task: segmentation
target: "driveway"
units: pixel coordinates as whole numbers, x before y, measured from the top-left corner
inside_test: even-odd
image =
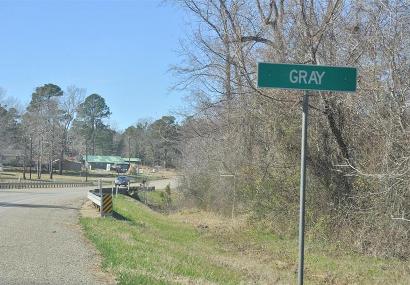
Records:
[[[171,188],[171,189],[175,190],[178,185],[178,177],[173,177],[171,178],[158,180],[148,181],[147,185],[150,186],[155,186],[155,189],[165,189],[165,188],[169,183]]]
[[[87,195],[87,188],[65,188],[63,189],[36,189],[14,190],[0,190],[0,284],[114,284],[113,279],[107,274],[100,271],[100,261],[96,252],[84,237],[78,224],[79,210]]]

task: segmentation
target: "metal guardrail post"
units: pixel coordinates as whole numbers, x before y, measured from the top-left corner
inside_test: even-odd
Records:
[[[99,194],[101,195],[99,195],[101,200],[100,213],[101,216],[103,216],[103,201],[102,186],[101,179],[99,179],[98,182]]]

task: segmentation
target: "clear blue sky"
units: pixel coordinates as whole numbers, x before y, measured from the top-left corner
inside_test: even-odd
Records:
[[[72,84],[87,89],[87,95],[97,93],[105,98],[112,111],[112,119],[121,130],[141,119],[146,118],[156,119],[177,109],[182,105],[182,94],[168,91],[174,80],[168,70],[171,64],[179,63],[176,51],[179,47],[179,40],[186,30],[184,26],[186,19],[182,10],[168,3],[164,4],[158,0],[110,1],[106,0],[70,1],[55,0],[9,1],[0,0],[0,86],[7,90],[7,95],[18,98],[21,103],[27,104],[35,87],[48,83],[57,84],[63,89]]]

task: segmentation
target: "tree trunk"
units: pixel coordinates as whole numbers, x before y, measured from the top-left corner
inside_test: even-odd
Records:
[[[28,140],[24,139],[24,152],[23,167],[23,179],[26,180],[26,160],[27,152],[26,145],[27,141]]]
[[[60,156],[59,161],[59,175],[62,175],[63,173],[63,163],[64,157],[65,141],[65,134],[64,132],[61,144]]]
[[[64,153],[67,140],[67,134],[69,126],[68,124],[67,124],[63,132],[63,134],[61,144],[60,160],[59,163],[59,174],[62,175],[63,173],[63,169]]]
[[[64,153],[63,148],[60,153],[59,166],[59,175],[62,175],[63,173],[63,167]]]

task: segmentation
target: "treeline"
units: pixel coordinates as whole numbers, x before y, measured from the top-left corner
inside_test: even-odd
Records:
[[[387,255],[407,259],[409,255],[410,217],[410,34],[408,28],[410,21],[410,5],[404,1],[361,1],[201,0],[175,0],[194,20],[192,33],[183,43],[184,61],[173,69],[180,80],[178,87],[190,89],[195,112],[187,116],[182,128],[182,167],[186,196],[201,207],[231,215],[245,213],[257,221],[263,222],[276,233],[295,236],[297,232],[302,93],[293,91],[261,90],[256,87],[256,62],[291,63],[354,66],[358,68],[358,89],[356,93],[313,92],[310,96],[310,110],[308,144],[307,224],[309,237],[336,241],[362,252],[378,255]]]
[[[47,171],[52,179],[54,172],[58,169],[59,174],[63,173],[63,163],[64,159],[83,161],[86,155],[118,155],[124,157],[139,157],[144,165],[159,165],[165,167],[175,167],[180,155],[175,143],[179,140],[180,133],[178,124],[174,116],[165,116],[155,121],[141,121],[122,132],[111,128],[108,122],[111,112],[103,97],[97,94],[85,95],[85,90],[71,85],[65,90],[54,84],[46,84],[36,88],[27,107],[19,112],[15,107],[7,106],[4,94],[0,96],[0,163],[5,161],[17,166],[22,166],[24,170],[23,174],[26,178],[26,168],[31,165],[37,170],[36,178],[41,178],[43,172]]]

